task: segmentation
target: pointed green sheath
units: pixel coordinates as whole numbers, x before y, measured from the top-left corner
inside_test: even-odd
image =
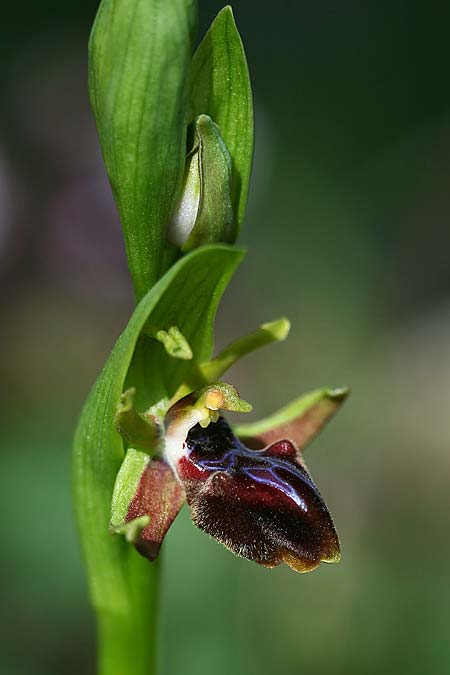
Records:
[[[185,164],[187,84],[190,66],[193,31],[196,21],[196,0],[103,0],[96,18],[89,43],[89,91],[104,160],[122,223],[129,265],[138,301],[157,280],[161,269],[165,230],[177,195]]]
[[[242,41],[236,27],[231,7],[226,6],[217,16],[193,56],[189,100],[189,121],[193,121],[199,114],[208,114],[218,126],[223,139],[232,159],[232,181],[231,190],[235,219],[238,226],[242,223],[245,211],[253,156],[254,126],[253,121],[253,103],[249,73]]]
[[[113,350],[84,407],[75,437],[73,465],[74,495],[79,531],[83,547],[92,602],[97,613],[99,636],[99,675],[147,675],[153,673],[156,589],[156,568],[143,558],[121,537],[111,535],[108,530],[110,518],[111,499],[115,480],[124,456],[123,441],[114,424],[114,419],[130,366],[132,371],[141,373],[142,381],[135,382],[138,395],[140,384],[145,385],[143,406],[147,407],[165,396],[170,396],[182,382],[191,362],[172,358],[158,341],[141,335],[147,320],[156,326],[166,326],[175,323],[191,345],[195,359],[202,361],[209,357],[212,350],[214,316],[222,293],[243,256],[243,252],[223,245],[215,245],[199,249],[181,259],[152,289],[141,301]]]

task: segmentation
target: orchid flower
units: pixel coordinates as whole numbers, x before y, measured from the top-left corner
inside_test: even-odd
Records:
[[[193,523],[236,554],[270,568],[284,562],[297,572],[310,572],[322,562],[337,562],[340,558],[340,544],[330,513],[304,462],[302,452],[305,446],[327,421],[346,398],[347,390],[322,390],[300,399],[274,417],[275,426],[270,419],[234,431],[220,411],[251,412],[252,406],[241,399],[233,387],[223,382],[217,382],[184,396],[170,405],[163,416],[151,411],[141,417],[135,413],[136,440],[155,450],[151,455],[130,446],[117,478],[113,498],[111,531],[126,535],[140,553],[150,560],[156,559],[166,533],[186,500],[189,507]],[[115,419],[120,430],[133,443],[133,430],[127,433],[123,403]],[[125,394],[127,415],[129,414],[132,391]],[[147,426],[147,444],[141,431]]]

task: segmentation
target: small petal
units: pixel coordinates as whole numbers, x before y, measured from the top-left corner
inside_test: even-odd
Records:
[[[192,350],[188,342],[177,326],[171,326],[168,331],[162,330],[157,331],[154,337],[163,344],[169,356],[184,360],[191,360],[193,356]]]
[[[236,554],[269,567],[285,562],[298,572],[307,572],[317,567],[322,562],[336,562],[340,556],[339,541],[330,515],[324,501],[306,469],[298,460],[296,447],[289,440],[281,440],[261,451],[249,450],[235,437],[226,421],[221,418],[203,430],[199,424],[188,433],[183,456],[178,460],[177,473],[184,486],[193,521],[200,528],[218,540]]]
[[[284,341],[288,336],[290,329],[290,321],[285,317],[262,324],[258,329],[234,341],[224,348],[218,355],[194,368],[188,381],[179,386],[173,400],[179,400],[191,392],[201,387],[216,381],[241,358],[254,351],[276,342]]]
[[[284,341],[288,336],[290,329],[290,323],[288,319],[284,317],[274,321],[265,323],[255,331],[245,336],[234,341],[215,357],[209,361],[201,364],[200,369],[202,375],[206,381],[211,382],[216,380],[220,377],[233,365],[242,357],[258,349],[274,343]]]

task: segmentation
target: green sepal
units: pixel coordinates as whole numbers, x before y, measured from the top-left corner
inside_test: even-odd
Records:
[[[236,224],[234,220],[231,196],[232,165],[231,158],[217,126],[208,115],[200,115],[194,120],[191,131],[192,137],[192,146],[188,154],[181,196],[168,230],[168,235],[171,241],[185,252],[204,244],[217,242],[232,243],[236,238]]]
[[[131,275],[138,300],[148,291],[160,275],[166,228],[179,188],[185,165],[186,131],[186,104],[194,26],[196,22],[196,4],[194,0],[102,0],[92,31],[89,46],[89,91],[104,160],[122,223]]]
[[[193,121],[200,114],[209,115],[218,126],[224,142],[232,159],[231,197],[236,225],[240,226],[245,212],[253,155],[254,126],[253,119],[253,104],[250,79],[243,44],[235,24],[231,7],[226,6],[218,14],[193,56],[189,100],[189,122]]]
[[[128,542],[134,543],[141,530],[149,523],[149,516],[143,516],[127,523],[126,518],[130,504],[136,492],[144,470],[150,460],[149,455],[133,448],[129,448],[126,454],[116,478],[111,504],[111,510],[110,531],[117,533],[124,534]],[[146,523],[141,519],[146,517]]]
[[[134,406],[135,388],[129,388],[122,395],[115,414],[114,421],[116,428],[127,443],[137,448],[144,449],[153,453],[157,450],[159,442],[161,438],[161,426],[159,425],[156,417],[145,413],[141,414],[137,412]]]
[[[322,388],[311,392],[296,399],[275,413],[259,421],[253,423],[238,425],[234,427],[235,434],[245,440],[250,447],[261,448],[283,438],[292,441],[300,451],[313,439],[337,411],[349,394],[349,389],[344,387],[337,389]]]

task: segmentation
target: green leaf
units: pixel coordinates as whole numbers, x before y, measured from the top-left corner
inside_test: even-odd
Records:
[[[210,356],[213,343],[213,323],[219,299],[243,255],[243,251],[222,245],[202,247],[182,258],[153,288],[141,301],[115,346],[85,405],[75,436],[73,470],[75,504],[79,529],[85,556],[92,601],[98,613],[100,637],[100,672],[105,674],[145,675],[149,670],[154,642],[152,634],[156,570],[121,538],[111,536],[108,531],[112,493],[116,476],[124,456],[123,442],[114,425],[114,419],[130,365],[136,379],[137,399],[139,394],[139,384],[145,385],[144,406],[155,403],[163,396],[170,396],[181,383],[191,362],[171,358],[160,343],[141,334],[147,321],[154,325],[177,325],[192,347],[196,359],[204,360]]]
[[[275,413],[264,419],[254,423],[239,425],[234,428],[235,434],[244,439],[249,446],[257,448],[263,447],[281,439],[290,439],[301,450],[313,439],[337,411],[349,394],[349,388],[331,389],[323,388],[311,392],[296,399]]]
[[[253,156],[253,104],[249,73],[242,41],[236,27],[231,7],[227,6],[216,17],[193,57],[190,94],[189,122],[201,114],[208,114],[218,126],[223,139],[232,159],[233,167],[231,192],[236,222],[239,226],[244,218]]]
[[[89,90],[104,160],[122,222],[129,264],[137,299],[141,298],[156,281],[160,273],[165,242],[165,232],[185,167],[186,101],[190,62],[193,26],[196,20],[196,0],[103,0],[94,23],[89,46]]]

